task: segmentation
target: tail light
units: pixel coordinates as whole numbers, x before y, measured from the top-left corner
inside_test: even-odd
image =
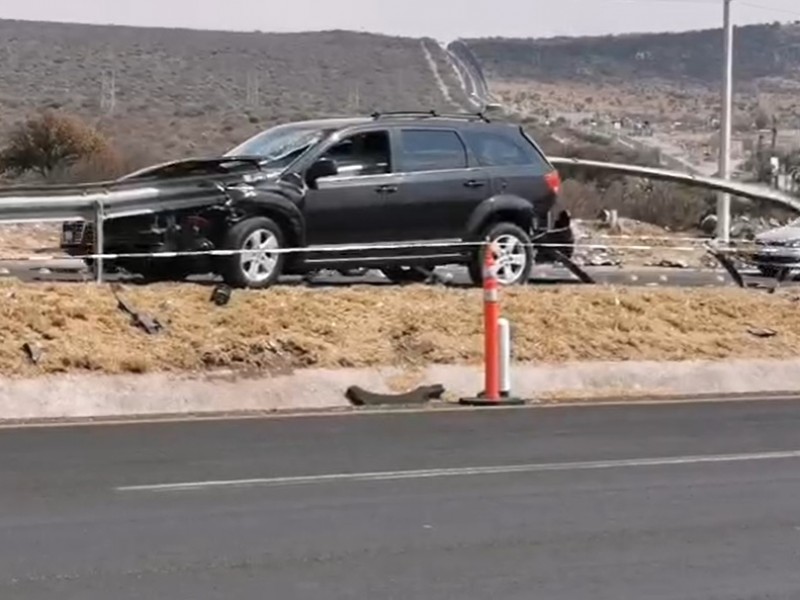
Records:
[[[544,178],[547,185],[550,191],[554,194],[559,194],[561,189],[561,180],[559,172],[556,169],[545,174]]]

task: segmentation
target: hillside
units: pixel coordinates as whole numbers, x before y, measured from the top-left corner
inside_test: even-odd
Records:
[[[272,123],[282,120],[379,109],[449,108],[440,83],[457,90],[456,75],[440,47],[433,41],[340,31],[291,34],[243,33],[28,22],[0,20],[0,137],[16,121],[43,107],[57,107],[100,124],[120,146],[143,162],[221,151]],[[443,83],[434,76],[433,62]]]
[[[594,37],[531,39],[513,39],[495,38],[463,40],[480,61],[490,79],[534,79],[544,81],[575,80],[580,81],[657,79],[717,85],[722,75],[722,30],[715,29],[674,33],[640,34]],[[744,83],[770,78],[800,81],[800,25],[785,25],[773,24],[737,27],[735,31],[734,61],[736,81]]]

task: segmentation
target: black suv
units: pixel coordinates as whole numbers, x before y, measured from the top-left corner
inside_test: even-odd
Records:
[[[527,282],[533,262],[553,262],[557,250],[570,257],[574,241],[569,214],[559,202],[560,177],[532,138],[518,125],[491,121],[482,115],[406,112],[375,114],[369,117],[328,119],[290,123],[267,129],[217,159],[186,160],[150,167],[127,176],[123,180],[166,178],[207,168],[209,174],[226,173],[226,183],[220,186],[224,199],[204,206],[108,220],[103,227],[105,253],[140,253],[139,257],[114,259],[113,266],[148,277],[175,279],[198,273],[218,273],[232,286],[262,288],[274,283],[281,274],[298,274],[325,269],[379,268],[392,282],[423,281],[427,270],[443,264],[466,264],[474,283],[482,281],[480,240],[493,239],[500,249],[499,278],[502,285]],[[91,252],[92,237],[91,224],[65,223],[61,246],[74,256]],[[142,259],[141,253],[211,250],[250,250],[225,256],[201,256]],[[229,177],[245,164],[241,179]],[[297,252],[275,253],[284,248],[297,248]]]

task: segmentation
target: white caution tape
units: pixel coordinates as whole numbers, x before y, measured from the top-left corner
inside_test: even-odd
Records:
[[[256,250],[233,249],[213,250],[116,253],[91,253],[76,255],[44,255],[22,256],[16,255],[0,256],[0,262],[44,262],[67,259],[90,260],[147,259],[212,256],[221,257],[241,255],[311,254],[328,253],[364,252],[385,250],[453,248],[478,248],[486,245],[486,242],[418,242],[412,243],[353,245],[283,248]],[[707,246],[705,248],[697,246],[675,246],[632,244],[619,245],[576,243],[572,244],[556,243],[533,243],[529,246],[535,249],[571,247],[575,249],[611,251],[619,252],[650,251],[697,252],[704,249],[725,254],[777,254],[781,249],[759,246],[734,248]],[[380,258],[380,256],[365,254],[357,258]],[[413,254],[408,258],[417,258]]]

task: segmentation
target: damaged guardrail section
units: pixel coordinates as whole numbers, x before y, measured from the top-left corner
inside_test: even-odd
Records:
[[[138,173],[118,180],[79,185],[19,186],[0,188],[0,222],[8,223],[80,220],[93,222],[95,234],[94,246],[95,274],[98,281],[102,280],[103,260],[111,256],[104,254],[103,222],[118,218],[225,203],[229,201],[225,185],[230,182],[247,185],[266,176],[254,161],[243,159],[230,159],[230,163],[238,163],[237,168],[213,174],[173,176],[169,174],[169,163],[156,169],[161,175],[145,177]],[[590,171],[610,172],[635,177],[666,181],[721,192],[725,192],[748,199],[771,202],[800,213],[800,199],[768,187],[710,177],[704,177],[664,169],[569,158],[551,157],[550,162],[557,168],[567,167]],[[216,253],[210,250],[192,252],[191,254]],[[561,260],[570,267],[569,261]],[[172,252],[170,256],[181,254]]]
[[[712,177],[699,176],[671,170],[616,163],[557,157],[551,157],[550,162],[557,167],[574,167],[589,171],[597,171],[677,183],[719,192],[728,193],[745,198],[770,202],[783,206],[800,213],[800,199],[780,191],[764,186]]]

